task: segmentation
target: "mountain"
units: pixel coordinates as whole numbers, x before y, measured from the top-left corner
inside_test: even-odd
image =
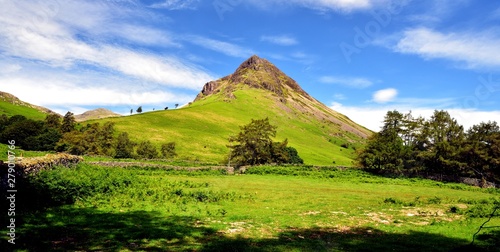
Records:
[[[312,97],[297,83],[268,61],[257,56],[252,56],[238,67],[234,73],[220,79],[206,83],[194,101],[189,105],[178,109],[152,112],[124,117],[102,119],[105,121],[114,121],[118,131],[127,131],[133,140],[149,140],[157,145],[172,141],[176,142],[179,159],[218,162],[228,155],[228,137],[237,134],[240,126],[247,124],[253,119],[269,118],[271,124],[278,126],[276,141],[288,139],[289,145],[295,147],[306,164],[323,165],[352,165],[356,148],[362,146],[367,138],[372,132],[352,121],[347,117],[331,109]]]
[[[102,108],[98,108],[96,109],[87,111],[81,114],[77,115],[74,116],[76,121],[80,122],[88,120],[101,119],[110,117],[114,117],[121,116],[120,114],[114,113],[113,111],[106,109]]]
[[[9,93],[0,91],[0,114],[5,114],[8,116],[18,115],[22,115],[30,119],[41,120],[45,119],[46,115],[50,113],[56,114],[56,113],[46,108],[28,103],[20,100],[19,98]]]

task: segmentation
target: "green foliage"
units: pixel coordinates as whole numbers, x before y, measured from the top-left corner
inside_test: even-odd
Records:
[[[114,132],[115,132],[113,123],[108,122],[101,125],[98,123],[88,124],[80,129],[64,133],[62,137],[56,145],[56,151],[65,151],[71,154],[77,155],[81,155],[85,154],[90,155],[101,155],[114,156],[115,151],[114,146],[115,145]]]
[[[45,125],[49,128],[60,130],[62,123],[61,124],[61,119],[60,115],[51,113],[52,114],[48,114],[45,119]]]
[[[269,163],[271,159],[272,137],[276,137],[276,126],[270,124],[268,118],[265,119],[257,120],[252,119],[251,123],[240,127],[241,130],[239,134],[235,136],[231,136],[229,139],[231,151],[230,154],[230,160],[239,165],[253,165]],[[236,141],[236,144],[231,144]]]
[[[168,158],[166,159],[172,158],[176,156],[177,156],[177,154],[175,150],[175,146],[176,146],[175,142],[170,142],[161,145],[161,154],[163,158]]]
[[[297,151],[294,147],[288,146],[285,149],[288,155],[288,159],[289,158],[285,163],[294,164],[302,164],[304,163],[303,159],[299,156]]]
[[[137,113],[142,113],[143,109],[142,111],[142,106],[139,106],[136,110]]]
[[[118,135],[116,145],[114,158],[132,158],[134,155],[134,146],[137,144],[130,140],[127,132],[123,132]]]
[[[463,127],[445,111],[435,111],[431,118],[427,121],[422,118],[413,118],[411,112],[405,115],[395,111],[389,111],[384,120],[384,125],[381,131],[373,135],[368,141],[367,146],[358,154],[358,160],[363,167],[379,172],[384,171],[392,173],[416,173],[429,172],[438,174],[468,176],[496,181],[500,181],[500,129],[495,122],[482,123],[474,126],[465,134]]]
[[[153,159],[158,158],[159,155],[157,150],[155,146],[148,140],[139,142],[137,147],[136,152],[139,158],[148,159]]]
[[[231,162],[236,164],[236,166],[245,165],[253,165],[273,163],[281,164],[290,163],[303,163],[303,161],[298,155],[298,153],[295,148],[287,146],[288,140],[286,139],[282,142],[273,142],[271,138],[276,136],[276,126],[270,124],[268,118],[265,119],[257,120],[252,119],[250,124],[240,127],[241,131],[238,135],[229,137],[230,143],[236,142],[238,144],[232,144],[228,146],[231,150],[229,157]]]
[[[64,116],[63,119],[61,126],[61,128],[60,128],[62,133],[65,133],[73,131],[75,129],[76,121],[74,117],[74,114],[68,111]]]

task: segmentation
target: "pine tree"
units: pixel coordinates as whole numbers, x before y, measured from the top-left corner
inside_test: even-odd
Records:
[[[76,121],[74,117],[74,114],[68,111],[63,118],[62,124],[61,127],[61,131],[62,133],[66,133],[74,130],[75,129]]]

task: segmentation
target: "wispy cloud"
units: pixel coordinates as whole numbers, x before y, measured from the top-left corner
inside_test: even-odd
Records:
[[[164,1],[152,4],[150,7],[155,8],[159,8],[171,10],[178,10],[189,9],[193,10],[197,8],[199,3],[200,3],[200,0],[164,0]]]
[[[271,43],[279,45],[286,46],[297,45],[298,43],[298,41],[293,37],[285,35],[281,35],[277,36],[261,36],[260,40],[262,41]]]
[[[396,97],[398,93],[398,92],[396,89],[392,88],[389,88],[385,89],[379,90],[373,93],[372,98],[374,102],[379,103],[386,103],[394,100]]]
[[[373,82],[365,78],[359,77],[345,77],[327,76],[324,76],[320,77],[319,82],[327,84],[335,84],[356,88],[366,88],[372,85],[374,83]]]
[[[61,22],[57,12],[44,18],[43,22],[35,23],[29,21],[34,16],[39,15],[38,10],[43,6],[32,6],[28,9],[19,9],[22,7],[10,2],[9,13],[4,13],[0,19],[0,50],[7,56],[39,61],[62,70],[67,70],[82,64],[87,64],[115,71],[120,73],[149,81],[154,81],[169,86],[193,89],[198,89],[203,83],[214,78],[204,70],[198,67],[173,56],[165,55],[157,56],[140,49],[136,50],[118,46],[114,44],[83,39],[69,26],[65,26],[65,22]],[[96,7],[83,2],[81,8],[93,9]],[[98,19],[103,20],[107,18],[102,16]],[[141,30],[137,26],[134,30]],[[65,7],[61,5],[61,10]]]
[[[185,36],[184,38],[186,42],[189,42],[208,49],[230,56],[234,57],[245,58],[249,57],[255,53],[250,49],[231,43],[204,37],[194,35],[190,36]]]
[[[149,46],[168,48],[169,47],[182,48],[182,44],[168,31],[159,29],[142,23],[154,24],[157,20],[147,8],[133,1],[51,1],[50,2],[28,1],[6,1],[0,10],[0,80],[2,91],[10,92],[24,100],[60,111],[83,107],[163,104],[171,102],[180,103],[188,103],[205,82],[216,78],[201,66],[163,50],[161,53],[150,51]],[[150,22],[143,22],[146,18]]]
[[[429,28],[414,28],[405,31],[402,37],[394,47],[395,51],[408,54],[415,54],[427,59],[445,59],[465,63],[466,67],[473,68],[485,67],[498,68],[500,65],[500,57],[497,56],[500,49],[500,37],[496,37],[486,32],[473,32],[445,33],[439,32]]]
[[[250,3],[262,8],[268,8],[275,5],[294,5],[298,6],[317,10],[326,11],[330,10],[337,11],[349,12],[357,10],[365,10],[370,8],[374,5],[384,1],[372,0],[250,0]]]

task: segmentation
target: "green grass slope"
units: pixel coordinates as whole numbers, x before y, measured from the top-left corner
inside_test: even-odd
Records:
[[[260,119],[268,117],[271,123],[278,126],[276,141],[281,141],[287,138],[290,146],[295,147],[306,164],[323,165],[352,165],[355,154],[355,148],[360,146],[364,141],[362,137],[345,130],[330,121],[324,120],[318,120],[307,113],[302,113],[289,105],[284,105],[275,99],[275,95],[265,90],[252,88],[243,85],[233,92],[236,99],[225,100],[222,93],[210,95],[183,108],[172,110],[151,112],[124,117],[103,119],[98,122],[111,121],[116,123],[116,129],[121,132],[128,132],[133,140],[149,140],[158,145],[165,142],[176,141],[178,158],[186,160],[197,160],[207,162],[219,162],[225,158],[229,152],[228,143],[229,136],[237,134],[240,126],[247,124],[253,119]],[[347,117],[338,114],[339,120],[350,121]],[[348,148],[341,147],[342,144],[349,144]]]
[[[26,117],[27,118],[37,120],[44,120],[47,114],[35,109],[27,106],[15,104],[13,104],[7,101],[0,100],[0,114],[5,114],[9,117],[15,115],[22,115]]]

